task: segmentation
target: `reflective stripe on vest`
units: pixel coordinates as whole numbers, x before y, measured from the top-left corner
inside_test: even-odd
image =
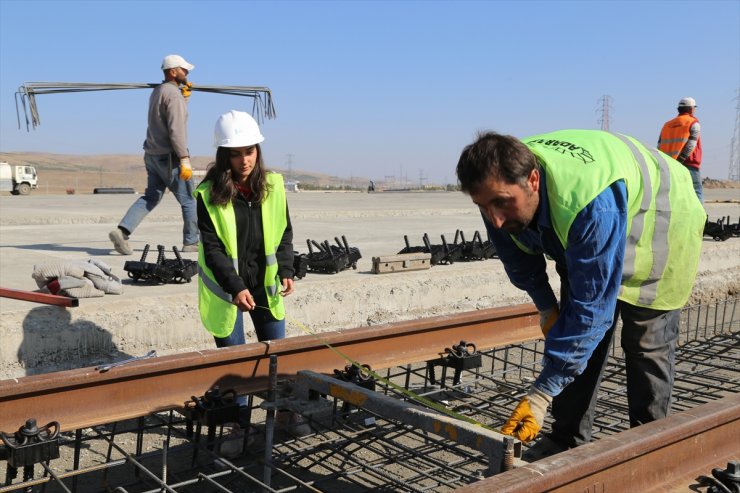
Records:
[[[233,297],[229,294],[223,290],[219,284],[213,280],[211,278],[199,265],[198,267],[199,279],[201,279],[209,290],[216,296],[224,301],[228,303],[233,303]],[[238,271],[238,266],[234,265],[234,269]]]
[[[261,205],[263,237],[265,242],[266,262],[264,285],[267,296],[268,308],[278,321],[284,318],[284,306],[279,291],[278,267],[275,253],[287,226],[284,184],[281,176],[274,173],[267,173],[266,178],[268,186],[268,193]],[[199,247],[199,281],[198,285],[200,314],[203,324],[212,335],[219,338],[228,337],[233,330],[238,310],[233,303],[233,297],[218,284],[212,272],[205,263],[202,244]],[[195,190],[194,195],[201,195],[214,225],[218,237],[224,245],[227,255],[231,258],[234,269],[238,274],[238,248],[236,226],[233,205],[230,203],[225,206],[215,206],[210,203],[210,183],[203,183]]]
[[[267,284],[268,279],[266,273],[265,283],[266,281],[265,287],[267,291],[268,296],[275,296],[278,291],[277,284]],[[277,264],[277,258],[275,254],[271,254],[266,256],[266,267],[270,267]]]
[[[566,130],[522,139],[541,162],[543,171],[547,176],[546,182],[551,223],[563,247],[567,251],[570,229],[577,215],[597,196],[617,181],[624,182],[627,193],[627,222],[625,254],[619,298],[631,304],[662,310],[670,310],[682,307],[690,294],[697,269],[706,215],[700,202],[693,191],[690,174],[681,164],[627,136],[598,131]]]
[[[669,245],[668,232],[670,221],[670,173],[668,164],[662,155],[654,149],[650,149],[650,153],[656,160],[659,166],[660,183],[655,198],[655,224],[652,240],[651,250],[653,255],[652,267],[648,278],[641,281],[640,293],[637,302],[642,305],[651,305],[655,302],[657,295],[657,285],[662,276],[668,260]],[[647,164],[642,153],[638,150],[631,140],[620,134],[611,133],[627,145],[639,165],[643,180],[643,193],[639,211],[632,219],[632,226],[627,237],[622,275],[623,283],[632,279],[635,273],[635,263],[637,244],[643,233],[646,213],[650,208],[650,204],[652,197],[652,182]]]
[[[272,316],[281,321],[285,316],[283,299],[279,294],[279,289],[281,285],[278,273],[278,268],[276,252],[287,226],[286,211],[286,201],[284,183],[281,175],[274,173],[269,173],[267,177],[270,190],[267,199],[263,202],[261,210],[266,261],[264,284],[266,290],[268,303]]]

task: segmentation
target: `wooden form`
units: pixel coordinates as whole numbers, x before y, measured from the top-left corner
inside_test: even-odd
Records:
[[[372,258],[373,265],[372,269],[372,273],[376,274],[430,269],[431,265],[431,253],[423,253],[411,253],[391,255]]]

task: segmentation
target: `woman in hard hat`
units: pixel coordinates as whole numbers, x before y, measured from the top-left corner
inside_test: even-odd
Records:
[[[199,261],[199,308],[203,324],[213,336],[218,347],[226,347],[245,343],[243,312],[249,312],[259,341],[280,339],[285,337],[285,314],[283,298],[294,291],[294,277],[292,233],[282,175],[265,170],[260,144],[264,139],[256,122],[247,112],[231,111],[220,116],[216,123],[214,134],[214,144],[217,149],[215,162],[208,170],[202,183],[196,190],[198,225],[200,232]]]

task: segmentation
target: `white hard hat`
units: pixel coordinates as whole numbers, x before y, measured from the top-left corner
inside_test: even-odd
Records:
[[[214,131],[214,147],[226,147],[230,148],[251,146],[263,142],[264,138],[261,133],[257,123],[251,115],[245,112],[233,110],[220,116],[216,123]]]

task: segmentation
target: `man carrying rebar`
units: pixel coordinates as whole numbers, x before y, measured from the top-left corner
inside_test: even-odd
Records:
[[[164,58],[161,66],[164,76],[164,81],[152,91],[149,101],[147,136],[143,146],[145,152],[144,159],[147,172],[147,186],[144,194],[137,199],[120,222],[117,228],[108,234],[116,251],[122,255],[132,255],[133,251],[128,242],[129,237],[149,212],[154,209],[161,200],[167,188],[171,191],[181,206],[184,224],[183,229],[183,252],[198,252],[198,232],[195,200],[193,196],[192,171],[187,142],[187,97],[191,92],[186,78],[194,66],[179,55],[169,55]]]
[[[501,430],[528,443],[538,435],[548,408],[552,403],[553,429],[526,452],[525,459],[536,460],[590,441],[597,393],[618,317],[622,319],[621,344],[626,356],[628,406],[631,427],[667,416],[670,406],[680,309],[688,300],[698,267],[705,213],[693,190],[689,173],[681,164],[627,136],[603,131],[565,130],[521,139],[489,132],[479,135],[476,141],[464,149],[457,165],[457,176],[464,190],[479,207],[490,237],[513,284],[529,293],[539,312],[545,343],[543,369]],[[554,260],[561,284],[559,304],[547,278],[545,255]]]

